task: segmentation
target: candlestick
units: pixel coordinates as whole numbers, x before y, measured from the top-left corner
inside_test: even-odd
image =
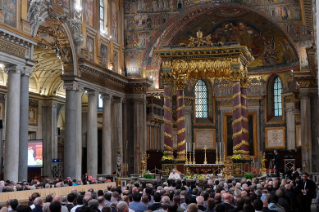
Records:
[[[195,159],[195,150],[193,153],[193,164],[196,164]]]
[[[205,150],[205,155],[204,164],[207,164],[206,151],[207,147],[206,146],[206,144],[203,149]]]
[[[191,152],[190,154],[189,152],[189,164],[192,164]]]

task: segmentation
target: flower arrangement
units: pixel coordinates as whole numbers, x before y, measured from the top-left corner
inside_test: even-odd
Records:
[[[167,154],[164,150],[163,155],[161,160],[164,161],[173,161],[173,158],[169,156],[167,156]]]
[[[200,174],[196,175],[198,174],[193,174],[195,175],[188,175],[184,177],[189,180],[194,179],[196,179],[200,180],[204,179],[204,176]]]
[[[149,174],[145,174],[144,173],[143,178],[148,179],[153,179],[154,178],[153,175]]]
[[[240,151],[238,151],[236,155],[233,155],[230,159],[234,161],[234,160],[238,160],[242,159],[242,156]]]
[[[247,174],[244,174],[244,178],[249,179],[253,179],[254,177],[254,175],[249,173],[245,173]]]

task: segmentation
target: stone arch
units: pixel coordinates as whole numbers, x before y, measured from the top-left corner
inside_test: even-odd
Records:
[[[82,45],[83,41],[80,37],[81,37],[80,32],[81,25],[81,21],[68,17],[68,15],[63,15],[65,16],[60,15],[54,11],[52,3],[45,3],[41,0],[32,0],[30,3],[28,13],[28,19],[30,23],[31,27],[31,36],[37,36],[40,26],[46,22],[50,22],[57,26],[61,26],[66,35],[68,39],[68,44],[63,44],[63,46],[70,49],[61,49],[61,61],[63,62],[63,66],[66,75],[74,75],[76,76],[80,74],[78,66],[78,60],[77,62],[78,55],[78,51],[77,47]],[[72,59],[72,63],[69,61],[65,61],[68,59]],[[56,41],[59,42],[60,40],[58,36]]]
[[[177,14],[172,18],[170,18],[168,22],[162,26],[154,36],[143,53],[143,59],[142,66],[146,67],[149,57],[154,57],[154,50],[158,49],[162,46],[171,45],[172,40],[178,35],[183,28],[193,21],[204,15],[206,15],[214,11],[219,10],[223,8],[236,8],[245,10],[248,12],[253,13],[267,20],[280,29],[281,31],[287,38],[292,47],[293,51],[297,54],[298,59],[298,52],[290,35],[278,23],[274,18],[249,6],[236,3],[232,3],[229,7],[229,3],[215,2],[206,2],[204,3],[200,3],[183,10]]]

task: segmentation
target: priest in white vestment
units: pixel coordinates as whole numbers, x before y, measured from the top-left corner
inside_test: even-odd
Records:
[[[168,179],[180,179],[180,175],[177,173],[175,169],[174,168],[170,174]]]

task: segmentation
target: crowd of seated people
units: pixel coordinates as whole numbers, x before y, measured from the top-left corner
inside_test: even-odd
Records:
[[[239,181],[234,178],[227,179],[181,180],[170,179],[166,181],[160,180],[152,183],[140,182],[129,184],[125,187],[114,187],[110,186],[107,191],[89,189],[87,192],[79,193],[74,186],[71,193],[66,196],[55,196],[49,195],[41,198],[39,193],[35,192],[30,196],[30,200],[28,206],[24,205],[20,205],[16,199],[10,200],[1,208],[0,212],[7,211],[18,212],[22,211],[43,212],[54,212],[58,211],[67,212],[151,212],[238,212],[270,212],[274,211],[283,212],[310,212],[311,200],[316,197],[316,185],[310,178],[307,173],[303,173],[302,178],[298,177],[294,180],[286,179],[274,178],[262,181],[257,178],[252,180],[241,178]],[[66,185],[72,185],[67,181],[74,182],[70,179],[67,179],[63,182],[55,182],[55,184],[60,183]],[[100,184],[105,180],[99,178]]]

